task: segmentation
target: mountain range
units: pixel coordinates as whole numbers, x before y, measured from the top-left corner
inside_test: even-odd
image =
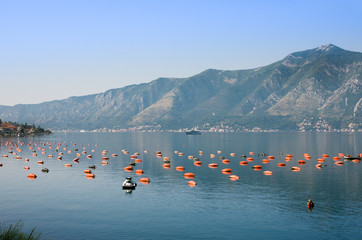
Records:
[[[362,104],[361,77],[362,69],[362,53],[348,51],[331,44],[327,44],[320,47],[290,54],[281,60],[266,66],[247,70],[221,70],[209,69],[196,75],[186,78],[159,78],[151,82],[114,89],[101,93],[46,102],[38,104],[21,104],[13,106],[0,106],[0,119],[34,124],[53,129],[93,129],[106,128],[115,129],[149,125],[168,129],[191,128],[197,126],[214,126],[219,124],[269,128],[290,129],[295,129],[298,122],[307,118],[326,118],[335,128],[341,128],[353,123],[361,128]]]

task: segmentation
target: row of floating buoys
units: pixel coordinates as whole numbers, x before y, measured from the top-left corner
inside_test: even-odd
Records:
[[[201,166],[202,162],[199,159],[195,158],[191,155],[187,157],[194,160],[194,165],[197,166]],[[344,161],[338,161],[340,160],[340,156],[344,156],[344,155],[340,153],[338,157],[333,157],[333,161],[334,159],[336,165],[342,165]],[[266,164],[275,159],[274,156],[267,156],[267,158],[261,160],[263,164]],[[223,164],[228,164],[230,160],[220,156],[219,158]],[[321,159],[318,159],[318,161],[323,161],[327,158],[329,158],[329,154],[323,154]],[[290,161],[293,156],[289,154],[287,155],[286,156],[286,161]],[[311,158],[309,154],[304,154],[305,160],[310,160]],[[161,157],[163,153],[159,152],[155,152],[157,157]],[[304,164],[307,162],[303,160],[299,160],[298,163],[300,164]],[[278,163],[277,165],[278,167],[285,166],[285,163]],[[135,156],[138,156],[138,154],[133,154],[131,159],[135,159],[135,163],[136,161]],[[294,171],[298,171],[299,167],[292,167]],[[251,161],[255,160],[252,158],[247,158],[247,160]],[[269,172],[270,171],[266,171],[262,172],[266,175],[270,175],[269,174],[265,174]],[[169,158],[165,157],[164,160],[169,162]],[[171,165],[167,165],[170,163],[165,163],[166,168]],[[201,151],[199,151],[199,155],[201,155],[204,153]],[[241,160],[240,165],[242,165],[245,163]],[[210,154],[211,159],[214,155],[215,154]],[[209,164],[209,167],[213,169],[212,165]],[[81,152],[85,155],[86,153],[85,151]],[[21,159],[20,155],[19,157],[18,155],[17,159]],[[48,155],[48,157],[53,157],[52,155]],[[45,150],[45,148],[41,148],[41,150]],[[255,154],[251,152],[250,152],[253,156]],[[231,153],[230,156],[231,156],[235,155]],[[112,154],[113,157],[117,154]],[[107,151],[105,151],[105,156],[107,153]],[[175,151],[175,153],[180,153],[177,151]],[[247,157],[244,155],[242,155],[242,157]],[[223,171],[221,172],[227,172],[225,171],[221,170]],[[245,161],[246,163],[247,165],[247,161]],[[257,169],[258,171],[258,168],[254,168]],[[59,149],[59,147],[56,148]],[[265,154],[262,155],[265,156]],[[217,163],[216,166],[218,166]],[[58,154],[61,155],[63,154]],[[137,169],[135,172],[136,173]]]

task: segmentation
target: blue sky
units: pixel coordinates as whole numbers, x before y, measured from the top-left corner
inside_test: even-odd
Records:
[[[227,70],[246,69],[267,65],[283,58],[290,53],[317,47],[326,43],[331,43],[348,50],[362,52],[362,1],[336,0],[332,1],[310,0],[261,1],[203,0],[143,0],[114,1],[108,0],[23,0],[0,0],[0,105],[7,105],[36,103],[102,92],[112,88],[118,88],[133,84],[149,82],[159,77],[189,77],[210,68]]]

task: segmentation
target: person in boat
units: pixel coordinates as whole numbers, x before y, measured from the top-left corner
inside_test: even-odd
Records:
[[[307,206],[310,212],[312,210],[314,206],[314,201],[313,203],[312,199],[309,199],[307,203]]]
[[[133,184],[132,179],[131,177],[126,177],[124,183],[123,181],[123,185],[129,185]]]

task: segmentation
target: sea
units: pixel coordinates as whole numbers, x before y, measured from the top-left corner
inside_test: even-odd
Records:
[[[58,132],[47,136],[1,139],[0,156],[0,222],[4,227],[21,221],[24,225],[23,231],[29,232],[34,228],[44,239],[256,239],[362,239],[362,164],[358,161],[345,161],[343,155],[359,156],[362,151],[362,133],[273,132],[269,133],[203,133],[199,135],[187,135],[182,132],[128,132],[122,133]],[[125,177],[130,177],[138,184],[134,191],[121,189]],[[87,178],[84,171],[94,164],[96,169],[90,169],[95,176]],[[310,198],[316,204],[312,210],[306,206]],[[194,173],[194,179],[185,178],[184,173]],[[143,169],[143,175],[135,174],[136,169]],[[123,168],[134,164],[132,172]],[[217,163],[217,168],[209,168],[210,163]],[[149,182],[141,183],[140,178],[148,178]],[[179,166],[184,166],[183,172],[175,169]],[[28,174],[35,174],[37,178],[28,178]],[[254,169],[254,165],[260,165],[261,169]],[[41,172],[45,167],[50,171]],[[278,163],[285,163],[283,168]],[[195,161],[202,162],[195,165]]]

